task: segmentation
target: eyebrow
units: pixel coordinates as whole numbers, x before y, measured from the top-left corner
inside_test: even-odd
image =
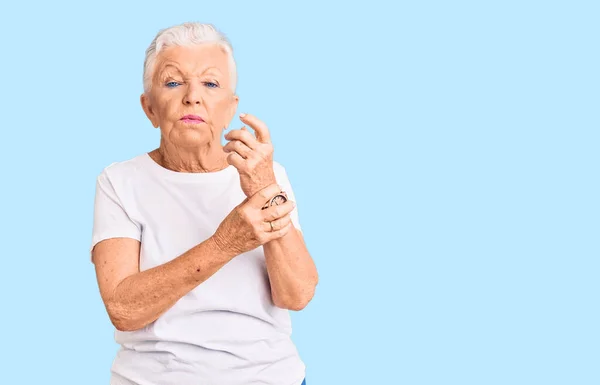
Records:
[[[174,70],[180,76],[184,77],[184,74],[175,63],[165,62],[160,70],[156,74],[159,79],[167,76],[167,74],[170,70]],[[207,67],[202,73],[203,76],[209,75],[215,75],[216,77],[227,76],[223,72],[216,67]]]
[[[161,76],[163,76],[165,72],[170,70],[174,70],[180,74],[182,74],[181,70],[175,65],[173,64],[166,64],[160,69],[159,74]]]
[[[217,73],[222,74],[222,70],[221,72],[217,67],[209,67],[203,71],[203,73],[212,72],[219,72]]]

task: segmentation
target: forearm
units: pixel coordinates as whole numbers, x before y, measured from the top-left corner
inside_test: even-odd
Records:
[[[306,247],[301,234],[297,229],[293,228],[286,235],[263,245],[273,300],[276,306],[292,310],[302,310],[313,297],[318,280],[318,275],[316,267]]]
[[[234,257],[218,248],[213,239],[209,238],[171,261],[128,277],[118,284],[110,301],[107,305],[108,311],[112,321],[119,330],[131,331],[140,329],[154,321],[174,305],[177,301],[211,276]]]

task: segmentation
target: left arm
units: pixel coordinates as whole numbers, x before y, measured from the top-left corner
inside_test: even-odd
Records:
[[[272,297],[275,305],[281,308],[298,311],[303,309],[313,297],[318,280],[318,274],[314,263],[307,249],[301,231],[292,226],[291,230],[285,235],[280,238],[270,241],[263,245],[268,273],[271,284]]]
[[[292,225],[290,231],[281,237],[270,241],[263,245],[273,301],[277,307],[297,311],[303,309],[313,297],[318,280],[318,274],[313,260],[306,247],[301,231]],[[277,182],[273,168],[273,147],[270,140],[270,135],[265,124],[252,115],[240,115],[241,120],[253,128],[256,133],[256,137],[245,129],[231,131],[224,136],[230,142],[224,146],[224,151],[229,153],[228,162],[238,169],[240,176],[240,183],[245,195],[249,197],[264,187]]]

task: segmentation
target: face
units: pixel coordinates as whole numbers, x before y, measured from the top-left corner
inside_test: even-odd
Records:
[[[232,119],[237,107],[238,98],[232,91],[231,71],[228,56],[220,46],[213,44],[203,44],[198,46],[188,47],[169,47],[160,52],[156,59],[150,92],[141,96],[142,107],[155,128],[160,127],[163,139],[179,147],[197,147],[211,143],[220,143],[220,135]]]

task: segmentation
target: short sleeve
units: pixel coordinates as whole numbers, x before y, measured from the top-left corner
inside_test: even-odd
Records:
[[[284,192],[287,194],[288,198],[296,204],[296,206],[290,214],[292,222],[295,228],[301,231],[298,210],[298,204],[285,168],[279,164],[276,164],[276,174],[277,182]]]
[[[92,241],[90,249],[90,254],[96,244],[103,240],[114,238],[131,238],[141,241],[141,230],[138,224],[131,220],[123,206],[122,201],[119,197],[105,170],[97,178],[93,220]]]

